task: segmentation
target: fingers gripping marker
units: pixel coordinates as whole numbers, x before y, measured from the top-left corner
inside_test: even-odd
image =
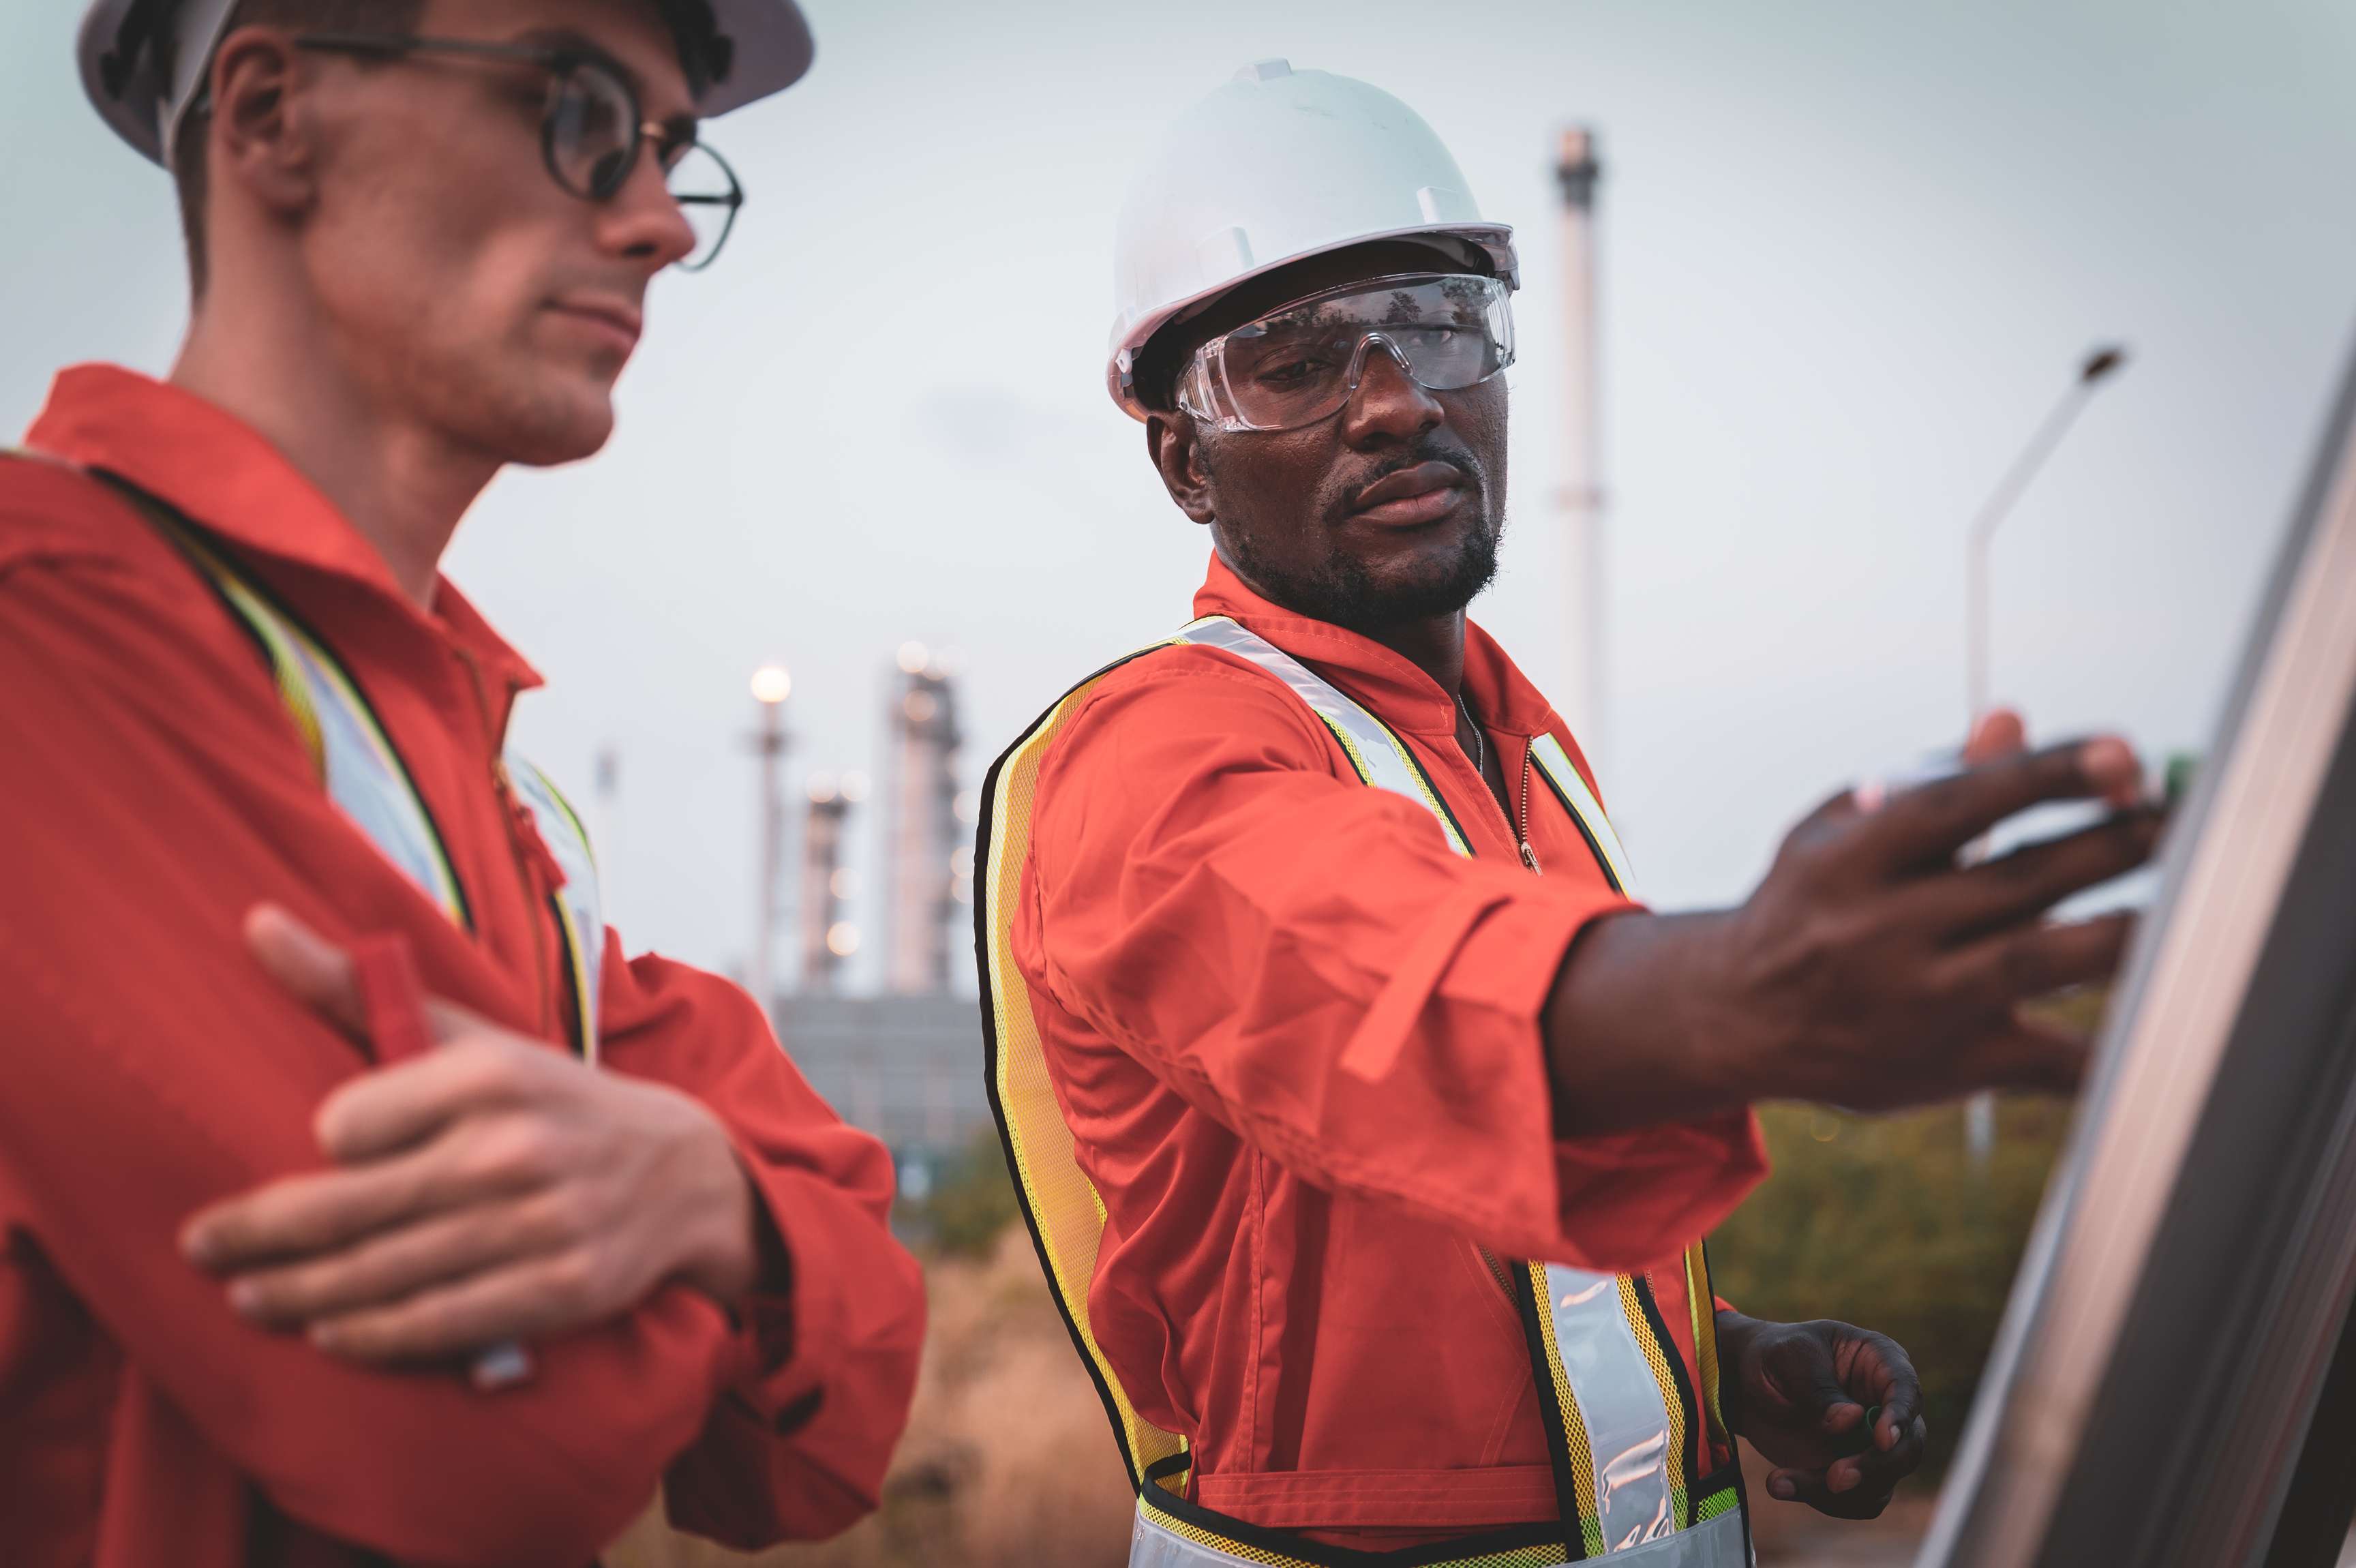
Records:
[[[1831,1444],[1837,1457],[1853,1457],[1873,1451],[1877,1446],[1875,1434],[1883,1415],[1883,1406],[1876,1404],[1867,1410],[1863,1420],[1847,1432],[1833,1436]]]

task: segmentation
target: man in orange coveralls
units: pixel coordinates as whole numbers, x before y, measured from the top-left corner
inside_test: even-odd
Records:
[[[993,1099],[1039,1250],[1114,1421],[1139,1498],[1131,1564],[1623,1561],[1647,1568],[1729,1568],[1750,1554],[1733,1438],[1772,1461],[1768,1490],[1838,1516],[1872,1516],[1923,1453],[1919,1386],[1898,1345],[1845,1323],[1761,1323],[1715,1302],[1698,1241],[1763,1175],[1751,1101],[1785,1097],[1893,1107],[1997,1085],[2061,1090],[2074,1081],[2083,1045],[2016,1015],[2019,1001],[2113,970],[2126,923],[2041,924],[2049,905],[2143,860],[2157,835],[2128,749],[2111,738],[2027,754],[2009,716],[1980,736],[1984,767],[1883,802],[1843,794],[1800,826],[1750,902],[1728,912],[1659,918],[1630,901],[1628,865],[1562,721],[1463,608],[1492,576],[1505,499],[1511,231],[1480,218],[1447,151],[1405,104],[1365,84],[1272,61],[1248,68],[1183,121],[1133,187],[1120,223],[1112,381],[1172,499],[1215,546],[1193,625],[1076,687],[992,770],[979,862]],[[1970,870],[1954,854],[1995,821],[2038,800],[2101,794],[2123,806],[2111,824]]]
[[[693,141],[698,119],[787,85],[809,61],[809,37],[789,0],[100,0],[84,28],[84,75],[108,120],[179,178],[197,278],[193,324],[167,383],[105,366],[66,371],[18,456],[0,463],[0,1557],[14,1568],[415,1563],[582,1568],[663,1487],[679,1526],[741,1546],[832,1533],[871,1509],[913,1389],[924,1308],[917,1268],[888,1233],[889,1156],[815,1098],[741,989],[655,956],[628,960],[597,915],[594,867],[570,811],[502,738],[532,672],[436,570],[461,514],[503,465],[584,458],[603,445],[649,282],[721,236],[734,183]]]

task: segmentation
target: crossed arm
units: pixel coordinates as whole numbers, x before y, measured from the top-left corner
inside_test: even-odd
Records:
[[[607,947],[605,1066],[594,1079],[553,1050],[509,1038],[372,1074],[348,1035],[255,960],[239,921],[255,904],[277,901],[337,942],[392,927],[414,897],[388,865],[377,870],[308,780],[280,710],[249,665],[186,635],[139,584],[112,574],[29,567],[0,574],[0,666],[26,674],[0,690],[0,1228],[36,1246],[138,1372],[218,1456],[296,1520],[398,1559],[448,1563],[577,1565],[607,1543],[662,1482],[680,1523],[735,1544],[833,1532],[871,1506],[913,1384],[923,1305],[916,1265],[888,1235],[889,1158],[810,1094],[749,998],[715,978]],[[559,1178],[490,1211],[556,1228],[506,1235],[557,1305],[538,1324],[510,1316],[526,1293],[476,1267],[447,1211],[396,1245],[397,1223],[344,1260],[366,1264],[323,1287],[324,1254],[273,1235],[246,1312],[183,1249],[249,1245],[190,1217],[306,1175],[349,1197],[344,1176],[378,1163],[415,1174],[422,1151],[463,1133],[470,1163],[505,1144],[528,1167],[582,1176],[587,1151],[638,1150],[604,1175],[661,1173],[677,1236],[601,1251],[603,1274],[560,1238],[583,1235],[584,1183]],[[453,1370],[379,1369],[468,1337],[486,1324],[532,1338],[534,1377],[488,1395]],[[486,962],[461,932],[412,931],[434,987],[488,1012]],[[421,1268],[450,1282],[406,1312],[386,1299]],[[290,1311],[327,1344],[277,1329]],[[242,706],[219,695],[261,686]]]

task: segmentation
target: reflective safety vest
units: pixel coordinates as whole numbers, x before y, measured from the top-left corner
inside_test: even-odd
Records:
[[[1026,984],[1012,961],[1012,929],[1043,757],[1097,682],[1124,663],[1160,648],[1187,643],[1215,648],[1251,662],[1282,682],[1333,735],[1364,784],[1391,790],[1426,808],[1456,854],[1471,855],[1470,842],[1410,749],[1368,710],[1230,617],[1210,617],[1099,671],[1065,694],[995,762],[986,780],[975,863],[977,922],[990,1097],[1028,1228],[1076,1348],[1103,1400],[1139,1502],[1130,1561],[1133,1568],[1185,1568],[1211,1564],[1457,1563],[1532,1568],[1602,1557],[1633,1568],[1740,1568],[1751,1562],[1747,1511],[1736,1463],[1705,1478],[1695,1474],[1695,1430],[1705,1415],[1725,1433],[1719,1398],[1714,1301],[1704,1249],[1697,1240],[1681,1258],[1702,1387],[1698,1402],[1647,1281],[1560,1265],[1486,1258],[1513,1293],[1523,1323],[1555,1476],[1559,1518],[1402,1554],[1345,1551],[1221,1514],[1192,1501],[1189,1441],[1141,1417],[1093,1334],[1087,1306],[1105,1221],[1104,1205],[1076,1160],[1074,1138],[1056,1101]],[[1601,806],[1556,738],[1541,735],[1533,746],[1536,768],[1580,828],[1615,891],[1628,887],[1627,859]]]
[[[187,519],[158,499],[109,473],[91,473],[131,502],[211,585],[232,616],[256,643],[325,789],[340,811],[460,929],[472,929],[472,914],[435,824],[402,757],[362,690],[333,650],[262,584],[233,567]],[[573,1050],[593,1066],[598,1056],[598,1004],[604,928],[599,880],[589,837],[577,813],[539,769],[509,748],[500,763],[500,778],[530,814],[564,880],[550,899],[562,942],[566,979],[574,1004]]]

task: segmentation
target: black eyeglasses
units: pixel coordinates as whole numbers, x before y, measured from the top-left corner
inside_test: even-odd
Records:
[[[548,172],[561,188],[581,199],[600,203],[613,199],[628,180],[643,146],[652,142],[670,194],[697,232],[697,247],[677,264],[691,273],[710,266],[724,244],[745,198],[732,167],[698,137],[695,124],[683,116],[668,124],[646,121],[631,81],[615,63],[590,50],[557,45],[505,44],[465,39],[312,33],[293,39],[302,48],[384,59],[431,53],[530,64],[548,73],[549,84],[541,116],[541,149]]]

